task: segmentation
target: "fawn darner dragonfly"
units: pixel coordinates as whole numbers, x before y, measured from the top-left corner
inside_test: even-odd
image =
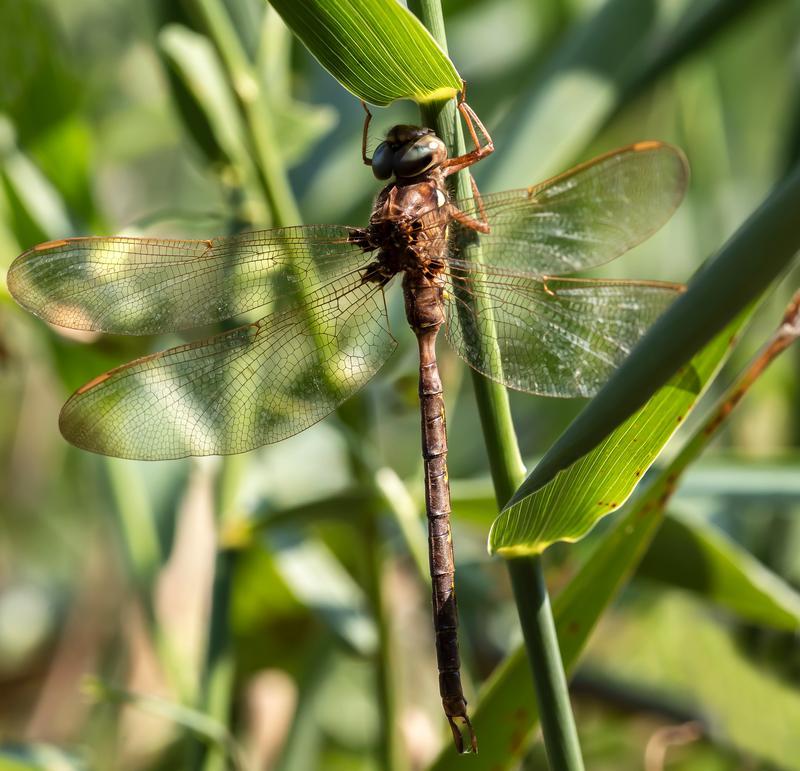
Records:
[[[571,274],[611,261],[655,232],[671,215],[683,196],[689,174],[681,152],[659,142],[644,142],[609,153],[539,185],[458,203],[448,199],[446,177],[479,161],[494,150],[487,131],[464,101],[458,105],[474,143],[474,150],[450,159],[443,142],[429,129],[397,125],[367,158],[368,112],[361,155],[379,180],[391,180],[377,197],[368,227],[320,226],[282,228],[199,241],[123,237],[66,239],[42,244],[22,254],[8,270],[11,294],[24,306],[50,323],[71,328],[132,335],[156,334],[212,324],[261,308],[269,311],[258,320],[206,339],[142,358],[107,372],[78,389],[61,410],[60,429],[78,447],[113,456],[150,460],[242,452],[289,437],[321,420],[371,379],[396,347],[385,311],[384,289],[401,273],[407,319],[419,342],[423,450],[437,656],[442,704],[459,751],[463,751],[462,727],[468,730],[472,749],[477,748],[460,682],[444,406],[434,344],[442,325],[453,348],[476,370],[512,388],[549,396],[591,396],[681,288],[667,283],[584,279]],[[485,263],[473,263],[449,235],[452,223],[479,235]]]

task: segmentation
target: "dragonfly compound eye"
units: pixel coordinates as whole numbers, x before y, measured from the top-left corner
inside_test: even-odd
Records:
[[[387,180],[392,176],[393,170],[394,151],[387,142],[381,142],[377,147],[373,155],[371,167],[376,178],[382,180]]]
[[[442,163],[447,155],[445,145],[437,136],[427,135],[405,145],[394,154],[394,170],[397,177],[414,177]]]

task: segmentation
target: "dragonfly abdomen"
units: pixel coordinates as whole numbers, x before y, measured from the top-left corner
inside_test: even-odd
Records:
[[[450,519],[451,508],[447,463],[447,443],[444,398],[435,351],[436,337],[443,321],[442,289],[438,281],[419,274],[405,273],[403,285],[408,320],[418,339],[420,362],[419,392],[421,412],[422,451],[425,475],[425,492],[428,527],[429,562],[432,581],[432,602],[440,696],[457,748],[463,753],[463,737],[456,719],[462,721],[469,731],[472,750],[476,752],[477,744],[468,715],[460,677],[460,661],[457,638],[458,616],[454,583],[455,568]]]

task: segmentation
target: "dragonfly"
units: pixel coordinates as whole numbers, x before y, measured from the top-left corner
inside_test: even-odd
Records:
[[[8,273],[9,290],[20,304],[52,325],[131,336],[169,333],[218,323],[259,310],[259,317],[216,335],[148,355],[99,375],[76,391],[65,404],[58,419],[63,437],[81,449],[116,457],[153,460],[244,452],[291,437],[324,418],[371,380],[397,347],[388,319],[385,292],[400,277],[407,319],[419,348],[419,393],[435,644],[442,703],[458,752],[478,750],[461,683],[443,389],[436,358],[436,339],[442,327],[452,348],[476,371],[512,389],[550,397],[589,397],[599,388],[683,287],[665,282],[593,279],[574,275],[615,259],[659,230],[677,208],[687,187],[688,167],[681,150],[657,141],[640,142],[608,153],[542,183],[526,188],[481,196],[461,201],[449,196],[447,178],[485,159],[495,149],[488,131],[462,97],[457,106],[474,148],[451,158],[443,141],[428,127],[394,125],[368,158],[369,109],[364,124],[361,159],[385,185],[377,197],[367,227],[316,225],[270,229],[205,240],[175,240],[118,236],[66,238],[34,246],[16,259]],[[472,259],[476,240],[483,258]]]

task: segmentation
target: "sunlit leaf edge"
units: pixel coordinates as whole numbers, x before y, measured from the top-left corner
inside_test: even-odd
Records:
[[[686,365],[638,411],[619,426],[592,451],[555,476],[551,481],[528,496],[503,510],[489,530],[489,551],[506,557],[514,557],[539,554],[556,541],[574,542],[585,536],[600,519],[621,507],[698,399],[713,377],[732,341],[732,330],[726,330]]]
[[[461,79],[454,65],[415,16],[396,2],[384,0],[270,0],[272,4],[293,32],[320,63],[345,88],[359,98],[374,105],[385,106],[399,99],[407,98],[423,104],[453,97],[461,87]]]

